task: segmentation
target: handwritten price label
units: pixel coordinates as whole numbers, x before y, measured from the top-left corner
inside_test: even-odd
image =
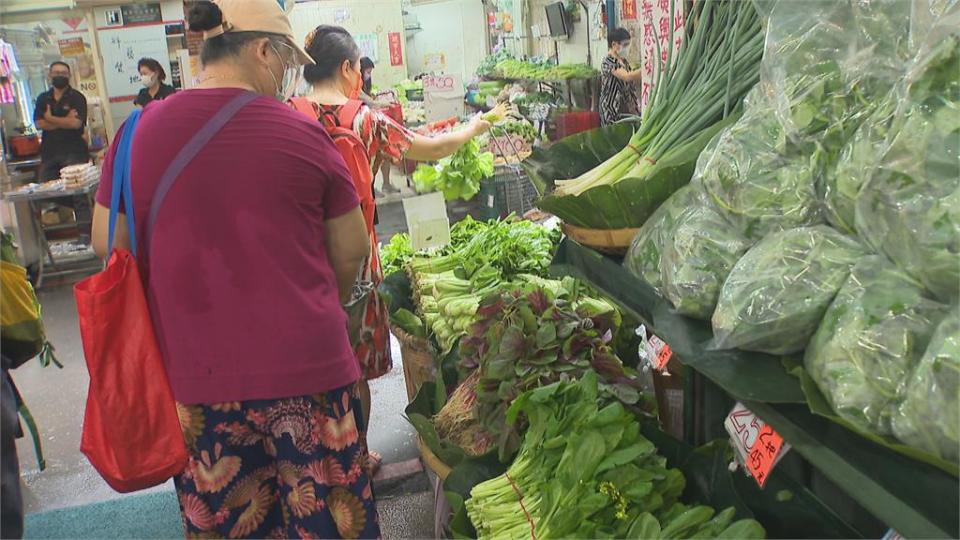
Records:
[[[760,431],[757,443],[754,444],[746,464],[748,470],[753,476],[761,488],[764,486],[769,475],[775,464],[783,444],[783,440],[781,436],[773,430],[772,426],[766,425]]]
[[[734,446],[745,468],[756,481],[761,488],[764,486],[772,470],[790,448],[775,430],[757,417],[741,403],[737,403],[724,422],[725,427],[731,437]]]
[[[423,79],[424,89],[426,91],[446,91],[454,89],[456,82],[455,78],[452,76],[428,76]]]
[[[656,371],[664,371],[666,367],[673,355],[672,349],[663,340],[651,333],[648,334],[645,324],[637,328],[636,333],[641,339],[640,354],[641,360],[646,360]]]

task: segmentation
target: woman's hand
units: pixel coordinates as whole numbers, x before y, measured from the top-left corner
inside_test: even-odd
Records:
[[[482,115],[478,114],[472,118],[466,130],[470,135],[471,138],[481,135],[489,131],[492,127],[491,123],[483,119]]]

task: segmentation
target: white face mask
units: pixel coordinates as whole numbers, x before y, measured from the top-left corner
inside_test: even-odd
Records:
[[[271,70],[269,70],[276,86],[275,98],[282,102],[286,102],[292,98],[297,89],[299,83],[302,70],[302,66],[291,64],[284,62],[283,57],[271,42],[271,46],[278,57],[284,64],[284,71],[279,82]],[[291,57],[295,57],[295,52],[291,46],[283,45],[290,49]]]
[[[141,74],[140,77],[141,84],[146,88],[152,87],[155,81],[156,76],[151,74]]]

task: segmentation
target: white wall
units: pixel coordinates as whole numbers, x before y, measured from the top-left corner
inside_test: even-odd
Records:
[[[445,63],[441,71],[462,75],[465,82],[472,78],[479,64],[486,55],[486,24],[483,6],[479,0],[447,0],[429,4],[408,7],[409,13],[418,19],[422,29],[407,40],[408,48],[408,73],[412,76],[425,71],[434,71],[424,64],[428,55],[444,54]]]
[[[378,59],[374,76],[374,83],[381,88],[392,86],[407,77],[406,61],[408,44],[404,39],[404,27],[400,0],[315,0],[296,4],[290,17],[295,37],[302,43],[307,34],[321,24],[341,25],[353,34],[374,33],[378,35]],[[388,36],[391,32],[399,32],[404,56],[404,63],[398,66],[391,66],[389,51]]]
[[[593,66],[599,68],[606,54],[607,48],[605,40],[597,39],[597,32],[595,26],[597,13],[600,9],[600,2],[588,2],[589,16],[584,11],[582,7],[577,7],[580,20],[573,22],[573,28],[571,36],[567,39],[558,42],[559,56],[559,63],[587,63],[588,46],[591,54],[591,62]],[[548,4],[553,3],[557,0],[530,0],[530,18],[532,25],[539,25],[541,35],[548,35],[548,26],[544,8]],[[532,54],[550,56],[555,55],[554,39],[549,37],[542,37],[533,40],[533,49]]]

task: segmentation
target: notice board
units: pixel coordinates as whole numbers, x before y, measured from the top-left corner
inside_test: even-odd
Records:
[[[424,104],[426,119],[429,122],[439,121],[454,116],[461,116],[464,111],[464,90],[461,76],[457,74],[443,74],[434,76],[423,77],[424,91]]]
[[[144,57],[156,59],[169,75],[171,71],[164,23],[156,24],[131,27],[100,29],[98,33],[103,61],[108,96],[111,102],[132,100],[142,88],[137,67],[139,60]]]

